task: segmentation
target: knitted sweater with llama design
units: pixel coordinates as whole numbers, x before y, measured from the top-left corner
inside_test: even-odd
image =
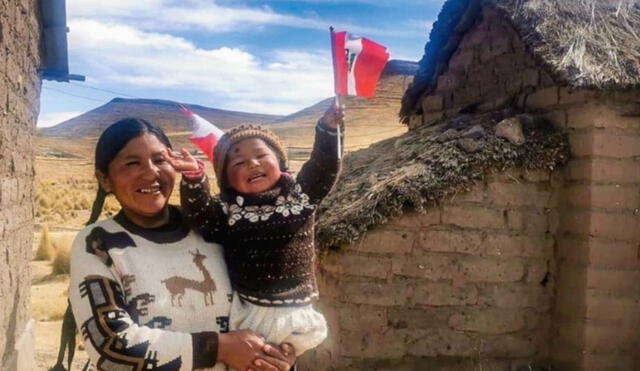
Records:
[[[88,226],[78,233],[74,241],[71,256],[71,271],[69,297],[78,328],[85,339],[85,347],[93,365],[101,370],[190,370],[198,368],[226,370],[225,364],[217,363],[218,332],[227,332],[232,294],[221,246],[206,242],[185,225],[177,208],[170,207],[170,225],[154,229],[141,228],[128,220],[122,212],[114,217]]]
[[[275,187],[263,193],[254,195],[239,194],[232,189],[224,189],[218,198],[211,196],[207,179],[203,172],[195,175],[184,176],[181,185],[181,203],[185,217],[191,227],[201,233],[205,240],[219,242],[223,247],[232,285],[240,297],[254,304],[262,306],[300,306],[309,304],[318,294],[314,270],[315,255],[314,236],[314,219],[316,207],[332,188],[340,168],[340,161],[337,155],[337,131],[317,124],[315,142],[310,158],[303,166],[295,179],[289,173],[283,173]]]

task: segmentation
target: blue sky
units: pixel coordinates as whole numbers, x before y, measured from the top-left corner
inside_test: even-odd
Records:
[[[333,95],[333,84],[328,26],[332,25],[339,31],[345,30],[371,39],[387,47],[392,59],[420,60],[431,26],[445,0],[292,0],[67,0],[70,73],[86,75],[86,82],[59,83],[43,81],[39,127],[49,126],[97,107],[118,96],[127,97],[167,99],[225,109],[260,113],[289,114]]]

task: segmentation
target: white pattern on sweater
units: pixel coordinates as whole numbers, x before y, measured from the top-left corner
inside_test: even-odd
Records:
[[[220,245],[204,242],[200,236],[184,229],[180,238],[161,242],[154,238],[155,242],[131,231],[111,218],[86,227],[79,233],[74,241],[71,257],[71,277],[69,294],[78,329],[83,333],[87,351],[93,364],[104,362],[105,369],[109,364],[120,366],[128,361],[135,365],[132,369],[153,369],[164,365],[166,369],[192,370],[195,357],[205,357],[199,349],[193,349],[195,343],[194,334],[205,332],[223,332],[227,330],[231,296],[231,289]],[[115,233],[117,237],[105,253],[105,246],[101,246],[90,234],[98,231],[107,235],[107,240]],[[212,370],[223,370],[227,368],[219,362]],[[115,303],[119,290],[125,302]],[[107,281],[113,283],[110,289],[104,290]],[[100,306],[101,302],[112,302],[106,306]],[[162,237],[163,233],[159,232],[154,235]],[[111,346],[104,345],[111,340]]]

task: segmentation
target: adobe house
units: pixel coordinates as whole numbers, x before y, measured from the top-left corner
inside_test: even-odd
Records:
[[[330,339],[300,362],[308,369],[363,370],[640,370],[640,109],[639,2],[586,0],[448,0],[432,29],[418,72],[404,96],[400,115],[411,131],[346,156],[340,180],[320,210],[317,231],[322,250],[318,269],[322,308],[330,322]]]
[[[30,297],[30,276],[29,263],[31,259],[34,212],[34,148],[33,141],[39,109],[39,99],[42,79],[65,81],[83,78],[68,74],[65,8],[64,0],[0,1],[0,255],[0,370],[35,370],[33,349],[34,345],[34,324],[31,318]]]

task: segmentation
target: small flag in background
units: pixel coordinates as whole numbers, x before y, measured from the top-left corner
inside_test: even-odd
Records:
[[[191,118],[193,129],[191,137],[188,139],[197,147],[213,162],[214,149],[219,140],[224,134],[224,132],[213,124],[187,108],[184,105],[180,104],[180,108],[183,113]]]
[[[386,47],[365,38],[355,36],[347,32],[332,32],[332,47],[334,67],[335,87],[335,92],[337,96],[354,95],[369,98],[374,96],[377,83],[384,68],[389,58]]]

